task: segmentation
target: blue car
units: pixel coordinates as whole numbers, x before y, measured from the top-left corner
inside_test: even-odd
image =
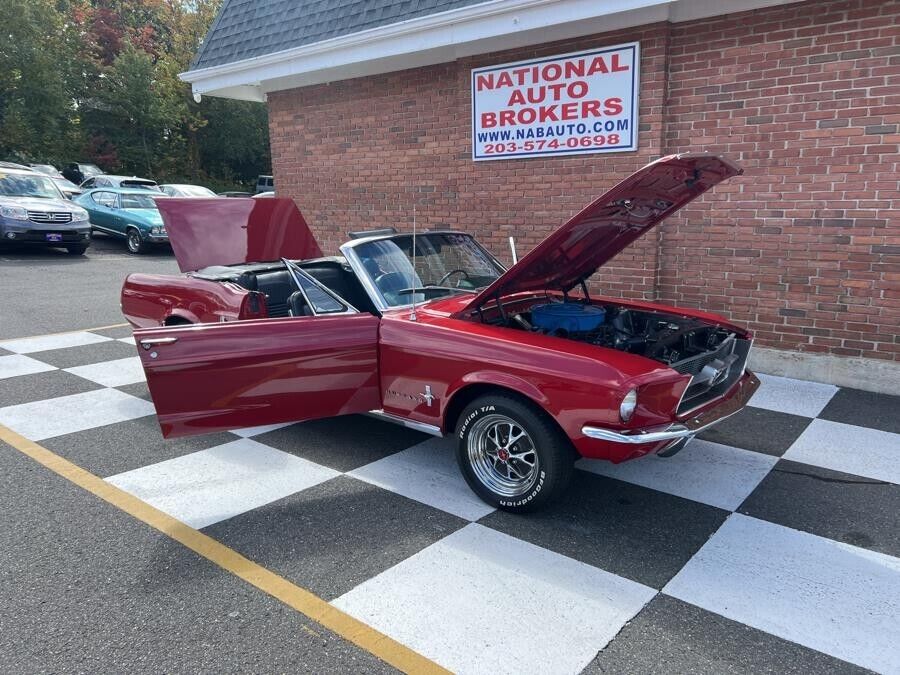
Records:
[[[152,193],[145,189],[109,188],[100,188],[85,192],[73,201],[88,211],[91,229],[125,239],[128,252],[138,254],[147,250],[148,246],[158,244],[167,244],[169,240],[162,219],[155,202],[155,196],[162,197],[159,193]]]

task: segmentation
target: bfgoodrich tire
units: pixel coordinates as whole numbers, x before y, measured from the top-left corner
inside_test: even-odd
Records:
[[[464,478],[475,493],[488,504],[509,512],[526,512],[538,510],[559,496],[569,484],[573,470],[574,452],[569,441],[544,413],[531,404],[509,395],[499,394],[479,397],[463,410],[457,426],[457,459]]]

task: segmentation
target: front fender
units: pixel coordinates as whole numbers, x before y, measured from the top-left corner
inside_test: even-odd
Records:
[[[489,387],[505,390],[519,395],[531,401],[540,407],[546,412],[550,413],[549,406],[550,402],[547,396],[532,383],[518,376],[494,370],[479,370],[468,373],[448,387],[444,400],[439,424],[443,433],[452,433],[456,418],[472,398],[465,393],[475,387]]]
[[[536,402],[545,408],[549,404],[549,400],[545,394],[532,383],[522,378],[510,373],[494,370],[479,370],[468,373],[448,389],[447,396],[448,400],[452,400],[453,396],[460,390],[470,385],[477,384],[492,385],[512,390]]]

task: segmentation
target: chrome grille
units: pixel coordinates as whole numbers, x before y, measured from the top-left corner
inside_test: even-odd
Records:
[[[725,394],[744,373],[751,345],[751,340],[738,338],[726,341],[728,350],[723,350],[725,343],[711,356],[715,357],[706,363],[710,363],[717,357],[719,362],[728,361],[727,370],[723,371],[724,378],[717,378],[711,381],[703,379],[704,373],[700,372],[694,373],[690,383],[684,393],[676,412],[680,415],[697,408]],[[701,372],[706,364],[698,368]]]
[[[36,223],[68,223],[72,221],[72,214],[69,212],[48,212],[28,211],[27,214],[29,220]]]
[[[670,367],[682,374],[696,375],[710,362],[728,355],[734,350],[734,336],[729,336],[714,350],[671,364]]]

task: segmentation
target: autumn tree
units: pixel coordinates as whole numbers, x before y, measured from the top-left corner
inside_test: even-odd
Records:
[[[107,171],[139,174],[160,180],[205,182],[221,188],[253,180],[258,173],[268,173],[270,163],[266,109],[262,104],[206,98],[200,104],[193,100],[189,86],[177,77],[188,68],[221,4],[221,0],[0,0],[0,25],[4,26],[4,40],[0,41],[0,158],[61,164],[72,161],[94,161]]]

